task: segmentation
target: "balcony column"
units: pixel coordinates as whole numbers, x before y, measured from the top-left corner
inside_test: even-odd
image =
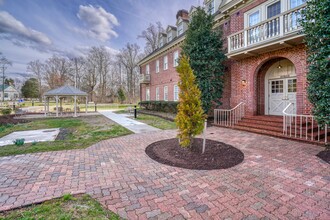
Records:
[[[231,51],[231,48],[232,46],[230,37],[227,37],[228,43],[228,53],[232,52]]]
[[[245,29],[243,33],[244,35],[244,47],[247,47],[248,45],[248,31],[246,30]]]
[[[281,27],[279,27],[280,31],[279,35],[282,36],[284,35],[284,17],[282,14],[279,18],[279,24],[280,22],[279,26]]]

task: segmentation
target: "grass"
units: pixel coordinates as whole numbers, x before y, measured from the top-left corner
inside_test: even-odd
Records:
[[[37,129],[60,128],[64,128],[67,134],[63,140],[58,140],[51,142],[28,143],[21,146],[9,145],[0,147],[0,156],[5,156],[21,154],[40,152],[55,151],[86,148],[102,140],[129,134],[132,132],[125,128],[110,121],[103,116],[88,116],[88,117],[57,119],[47,119],[35,120],[28,123],[6,126],[0,126],[0,130],[1,132],[0,137],[15,131],[33,130]]]
[[[149,125],[163,130],[176,129],[176,125],[175,122],[170,121],[159,117],[150,115],[144,114],[139,113],[136,120],[140,121]]]
[[[37,205],[33,205],[28,207],[17,209],[2,213],[0,213],[0,220],[23,220],[46,219],[59,219],[63,220],[76,219],[83,219],[87,220],[92,219],[105,219],[116,220],[121,219],[118,215],[102,207],[100,203],[93,199],[88,195],[81,195],[73,196],[69,194],[65,194],[62,198],[50,200]]]

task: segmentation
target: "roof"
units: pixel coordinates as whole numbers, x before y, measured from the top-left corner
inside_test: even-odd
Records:
[[[44,96],[87,96],[87,93],[80,90],[74,87],[66,85],[49,91],[45,93],[44,92]]]
[[[10,86],[5,84],[6,85],[2,85],[1,83],[0,88],[1,92],[3,90],[1,89],[5,89],[4,90],[8,88]],[[3,87],[4,87],[5,88],[3,88]]]

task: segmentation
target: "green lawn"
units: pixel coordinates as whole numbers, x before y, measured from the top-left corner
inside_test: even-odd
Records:
[[[15,131],[42,129],[53,128],[60,128],[65,129],[66,134],[63,140],[57,140],[53,142],[49,142],[29,143],[22,146],[11,145],[0,147],[0,156],[4,156],[39,152],[54,151],[86,148],[99,141],[124,135],[130,134],[132,132],[125,128],[109,120],[103,116],[93,116],[74,118],[47,119],[35,120],[28,123],[6,126],[0,126],[0,137]]]
[[[140,121],[149,125],[163,130],[176,129],[176,125],[175,122],[170,121],[159,117],[150,115],[144,114],[139,113],[136,120]]]
[[[55,199],[36,205],[30,206],[25,208],[17,209],[2,213],[0,213],[0,220],[23,220],[46,219],[53,220],[57,219],[61,220],[78,219],[90,220],[91,219],[105,219],[116,220],[121,219],[118,215],[102,207],[100,203],[99,203],[93,199],[88,195],[82,195],[72,196],[68,194],[59,199]]]

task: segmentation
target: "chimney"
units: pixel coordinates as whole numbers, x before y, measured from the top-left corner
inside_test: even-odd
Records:
[[[188,20],[189,18],[189,12],[186,10],[182,9],[178,11],[176,15],[176,19],[178,19],[180,17],[184,20]]]

